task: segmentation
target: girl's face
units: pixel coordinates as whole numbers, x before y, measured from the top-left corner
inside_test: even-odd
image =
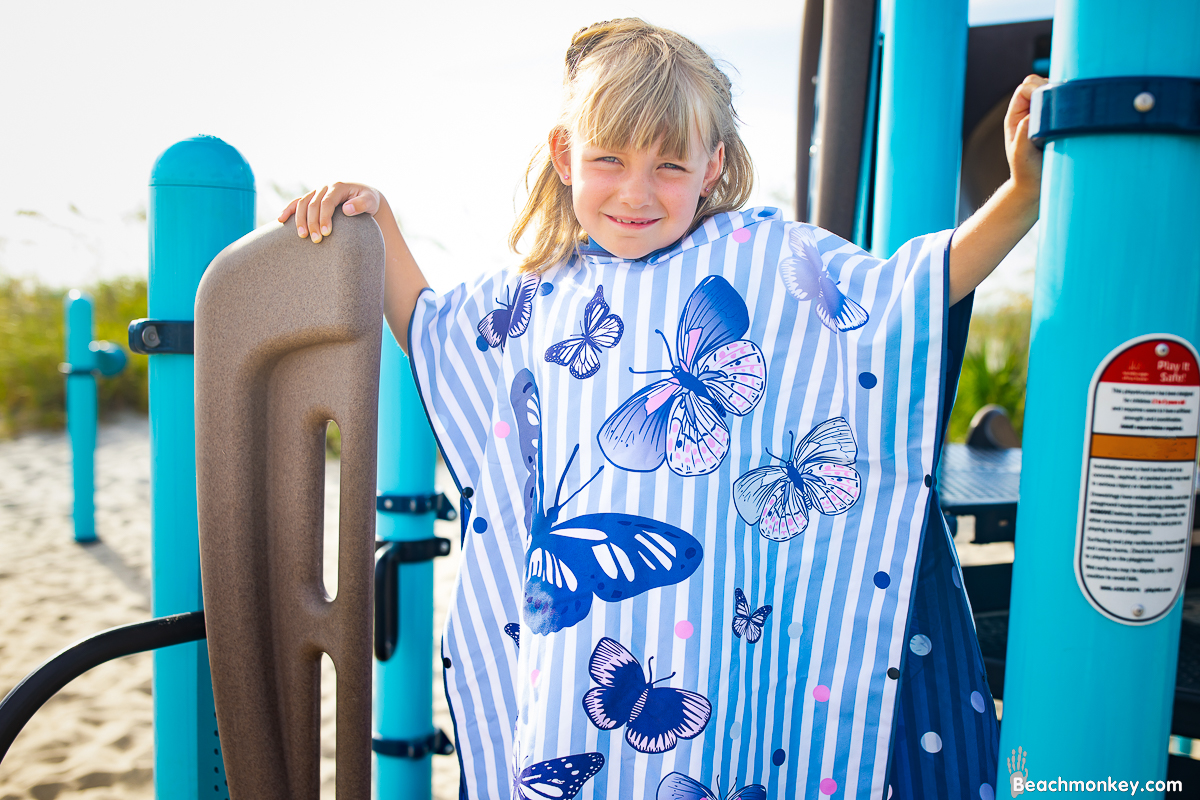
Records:
[[[573,146],[561,130],[550,136],[551,153],[560,178],[572,188],[574,211],[579,222],[590,238],[612,254],[627,259],[639,259],[680,239],[692,224],[701,196],[708,194],[721,173],[725,149],[721,142],[710,155],[697,131],[693,131],[687,159],[672,158],[662,154],[657,146],[646,150],[601,148],[585,143]]]

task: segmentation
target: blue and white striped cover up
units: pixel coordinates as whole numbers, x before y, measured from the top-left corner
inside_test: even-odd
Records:
[[[463,798],[739,798],[994,797],[997,724],[956,562],[931,480],[958,369],[947,354],[953,327],[946,294],[950,231],[917,238],[884,261],[817,227],[784,221],[776,209],[758,208],[714,216],[677,244],[631,262],[589,244],[540,276],[503,271],[440,296],[426,290],[414,310],[409,337],[413,370],[439,445],[464,499],[462,562],[441,647],[462,772]]]

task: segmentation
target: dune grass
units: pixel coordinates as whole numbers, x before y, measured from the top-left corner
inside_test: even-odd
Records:
[[[972,320],[957,396],[949,427],[949,440],[961,442],[965,440],[971,418],[980,407],[992,403],[999,405],[1007,411],[1019,438],[1022,432],[1025,400],[1031,305],[1029,299],[1022,299],[997,310],[975,314]]]
[[[65,380],[57,366],[65,360],[64,289],[49,288],[36,282],[0,275],[0,438],[9,438],[34,429],[61,429],[65,424]],[[95,339],[117,343],[127,350],[127,328],[130,320],[146,316],[146,280],[131,278],[119,278],[82,288],[92,297],[95,317]],[[147,357],[129,353],[128,365],[118,376],[97,378],[101,419],[123,409],[147,413]]]

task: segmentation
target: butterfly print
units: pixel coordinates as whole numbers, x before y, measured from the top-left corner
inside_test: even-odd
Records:
[[[615,603],[641,594],[651,589],[676,584],[691,576],[703,559],[703,547],[693,536],[674,526],[644,517],[620,513],[594,513],[559,521],[562,508],[599,475],[603,467],[569,497],[561,499],[563,485],[580,448],[576,445],[559,482],[552,506],[546,503],[542,463],[540,398],[531,372],[522,369],[514,378],[510,393],[523,460],[528,472],[524,493],[526,526],[529,533],[525,575],[524,622],[534,634],[548,634],[577,624],[589,615],[594,596]]]
[[[547,349],[545,356],[546,361],[568,367],[572,376],[579,379],[591,378],[600,369],[600,356],[603,348],[612,348],[620,341],[624,328],[622,320],[615,314],[609,313],[609,305],[604,301],[602,284],[597,289],[593,298],[586,306],[579,336],[571,336]]]
[[[772,605],[764,605],[751,613],[749,604],[741,588],[735,588],[735,614],[732,626],[734,634],[739,638],[744,638],[750,643],[756,643],[761,639],[765,622],[772,609]]]
[[[519,337],[526,332],[532,316],[532,304],[540,283],[540,276],[534,273],[527,273],[519,281],[514,297],[506,287],[506,301],[496,300],[501,307],[487,314],[479,324],[477,328],[484,340],[492,347],[497,347],[502,353],[509,338]]]
[[[596,727],[607,731],[626,725],[625,739],[635,750],[645,753],[662,753],[672,750],[680,739],[693,739],[702,732],[710,719],[712,708],[708,700],[698,693],[654,685],[673,677],[675,673],[653,681],[653,657],[649,660],[650,676],[644,677],[642,667],[635,657],[620,643],[605,636],[598,643],[589,661],[589,674],[599,686],[591,688],[583,697],[583,706],[588,717]]]
[[[740,295],[725,279],[712,275],[701,282],[688,298],[679,324],[671,370],[656,370],[670,375],[645,387],[623,403],[603,424],[596,437],[607,460],[623,470],[645,472],[657,470],[665,460],[672,472],[684,476],[706,475],[718,469],[729,447],[729,415],[745,416],[758,404],[764,393],[767,365],[757,344],[741,338],[749,327],[748,310]],[[670,357],[670,346],[661,331],[655,331],[662,337]]]
[[[605,763],[603,755],[597,751],[538,762],[517,773],[516,765],[519,761],[514,759],[512,796],[518,800],[572,800],[579,792],[585,783],[598,773]]]
[[[655,800],[720,800],[717,794],[695,780],[681,773],[671,772],[660,782]],[[763,785],[751,784],[728,795],[724,800],[766,800],[766,789]]]
[[[832,515],[843,514],[858,500],[861,486],[860,477],[854,466],[857,456],[857,448],[850,428],[845,419],[839,417],[822,422],[800,441],[790,462],[768,453],[782,464],[771,464],[751,470],[737,479],[733,487],[733,497],[738,513],[748,525],[758,524],[761,535],[775,541],[785,541],[801,534],[809,524],[811,511]]]
[[[519,650],[520,644],[520,626],[516,623],[508,623],[503,626],[504,633],[511,638]]]
[[[844,295],[825,267],[814,235],[809,228],[794,225],[789,232],[789,245],[793,256],[784,259],[779,263],[780,275],[790,295],[801,301],[815,301],[815,310],[822,323],[835,333],[853,330],[865,325],[869,318],[868,313],[858,304]]]

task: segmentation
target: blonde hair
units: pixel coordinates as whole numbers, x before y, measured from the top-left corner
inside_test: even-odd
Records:
[[[686,37],[635,18],[598,22],[575,33],[566,55],[564,106],[555,130],[569,138],[576,132],[597,147],[646,149],[659,143],[663,153],[687,159],[693,129],[698,131],[710,154],[724,142],[723,170],[709,193],[701,196],[689,233],[712,215],[738,209],[746,202],[753,184],[753,164],[737,130],[737,116],[732,106],[731,82],[702,49]],[[535,233],[533,249],[520,265],[521,272],[541,272],[572,255],[587,235],[574,214],[571,187],[562,182],[544,145],[531,161],[525,181],[530,195],[510,234],[509,243],[514,252],[525,231],[533,224]]]

